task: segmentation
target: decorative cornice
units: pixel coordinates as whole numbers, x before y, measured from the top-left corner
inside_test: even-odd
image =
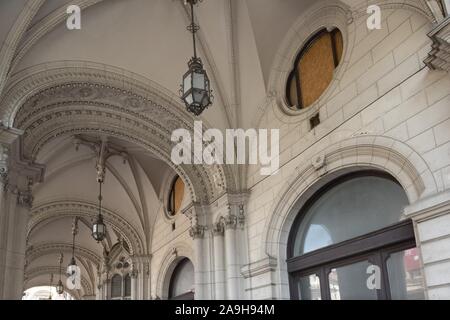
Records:
[[[450,190],[445,191],[425,198],[405,208],[404,213],[405,217],[411,218],[415,221],[420,222],[435,218],[444,215],[449,214],[450,210]]]
[[[424,62],[431,70],[437,69],[446,71],[450,71],[450,16],[449,16],[436,25],[433,29],[428,35],[431,39],[433,41],[431,50]]]

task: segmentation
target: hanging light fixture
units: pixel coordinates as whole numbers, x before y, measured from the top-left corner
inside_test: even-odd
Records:
[[[103,241],[106,236],[106,226],[103,221],[102,210],[102,185],[104,181],[105,169],[103,163],[103,154],[102,150],[99,156],[99,161],[97,165],[97,181],[99,184],[99,194],[98,198],[99,204],[99,212],[96,220],[93,224],[92,229],[92,235],[94,239],[98,242]]]
[[[59,257],[59,280],[56,286],[56,290],[57,294],[61,295],[64,291],[64,285],[63,285],[61,277],[62,277],[62,270],[63,254],[61,253]]]
[[[191,23],[187,28],[193,35],[193,47],[194,55],[188,64],[189,70],[184,74],[181,91],[181,98],[185,104],[188,111],[198,116],[209,106],[213,103],[213,97],[209,79],[206,71],[203,67],[203,64],[201,60],[197,55],[196,39],[195,35],[200,28],[195,22],[194,13],[194,5],[203,0],[185,0],[185,4],[189,4],[191,11]]]
[[[76,274],[78,266],[77,268],[77,266],[75,258],[75,237],[78,232],[78,217],[75,217],[73,222],[72,229],[72,234],[73,238],[72,245],[72,256],[69,264],[67,268],[67,275],[70,277]]]

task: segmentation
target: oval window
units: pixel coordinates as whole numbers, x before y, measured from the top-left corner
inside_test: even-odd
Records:
[[[333,77],[334,71],[337,67],[342,57],[343,49],[343,38],[341,32],[337,29],[330,31],[323,29],[313,36],[301,51],[295,62],[294,67],[289,76],[286,89],[287,101],[291,109],[297,110],[307,108],[319,98],[327,88],[331,82]]]
[[[182,180],[178,175],[173,181],[171,187],[168,204],[168,211],[170,215],[175,215],[180,210],[183,199],[184,193],[184,184]]]

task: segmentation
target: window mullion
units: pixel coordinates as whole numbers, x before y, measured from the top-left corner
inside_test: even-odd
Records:
[[[322,267],[321,269],[320,267],[320,272],[319,279],[320,277],[321,294],[322,300],[331,300],[331,295],[329,282],[328,275],[330,272],[331,268],[329,267]]]
[[[382,286],[382,290],[384,290],[384,294],[386,298],[386,299],[390,300],[392,298],[391,296],[389,278],[387,267],[387,259],[389,258],[390,254],[391,253],[384,252],[380,252],[381,266]]]

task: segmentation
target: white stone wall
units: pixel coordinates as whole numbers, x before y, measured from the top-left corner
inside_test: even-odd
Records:
[[[167,298],[168,283],[167,282],[170,277],[171,268],[175,266],[177,262],[177,257],[187,257],[192,261],[195,268],[196,264],[193,258],[193,252],[192,254],[193,243],[189,233],[190,223],[189,219],[180,212],[174,218],[169,218],[162,206],[157,215],[153,228],[151,247],[150,280],[150,290],[149,295],[152,299],[159,298]],[[190,200],[188,196],[188,192],[185,192],[182,206],[185,206]],[[175,230],[172,229],[172,224],[175,224]]]
[[[299,169],[318,155],[324,154],[328,147],[338,146],[355,137],[367,137],[365,144],[376,143],[380,137],[387,137],[390,144],[385,148],[400,152],[419,176],[413,184],[404,186],[412,203],[450,189],[450,77],[447,73],[430,70],[422,63],[430,49],[430,41],[427,35],[432,26],[426,18],[415,11],[400,8],[383,10],[383,22],[381,30],[367,31],[365,15],[348,25],[344,56],[349,58],[336,73],[339,77],[329,90],[326,99],[319,99],[317,107],[320,113],[321,125],[310,131],[308,119],[300,115],[286,115],[275,100],[270,103],[260,122],[260,128],[280,128],[280,170],[277,175],[266,177],[260,176],[258,166],[250,167],[248,175],[250,194],[247,213],[249,256],[250,264],[243,269],[261,270],[247,280],[246,297],[254,299],[288,298],[287,272],[280,269],[280,257],[273,257],[275,262],[267,256],[268,247],[282,244],[266,242],[268,225],[275,214],[276,203],[289,188],[289,184],[299,173]],[[447,238],[450,233],[450,228],[440,229],[441,233],[432,235],[440,241],[424,244],[421,248],[425,265],[432,260],[434,264],[425,268],[428,287],[440,286],[429,291],[429,298],[450,298],[448,271],[450,266],[444,255],[438,255],[442,263],[436,263],[429,255],[436,255],[433,250],[450,252],[450,243]],[[356,153],[339,166],[348,167],[366,165],[384,169],[398,178],[401,183],[409,173],[404,169],[394,169],[388,160],[381,163],[372,164],[373,156],[363,161]],[[426,230],[448,220],[448,216],[442,216],[437,220],[417,221],[418,241],[430,241]],[[278,238],[287,237],[280,224]],[[414,188],[422,192],[415,195],[407,188]],[[420,189],[419,182],[424,186]]]

